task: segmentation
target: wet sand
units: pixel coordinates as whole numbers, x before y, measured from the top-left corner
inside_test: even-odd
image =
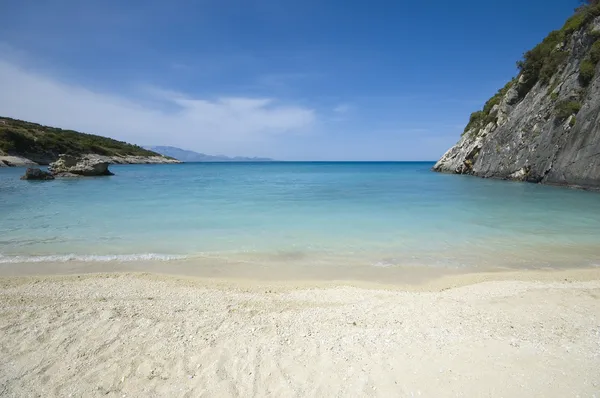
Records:
[[[77,261],[14,263],[0,263],[0,277],[47,275],[74,275],[96,273],[148,273],[199,278],[212,282],[219,280],[236,283],[245,281],[251,284],[272,283],[316,285],[341,284],[364,285],[378,287],[385,286],[392,288],[400,286],[411,289],[416,285],[421,286],[449,278],[461,283],[471,280],[483,280],[480,278],[502,278],[498,274],[509,275],[524,269],[497,265],[473,267],[461,267],[410,265],[379,266],[365,265],[365,261],[315,263],[289,260],[280,262],[274,261],[265,262],[241,260],[227,260],[219,258],[200,258],[160,261],[95,261],[85,262]],[[544,270],[531,269],[541,275],[548,271],[556,272],[559,268],[548,268]]]

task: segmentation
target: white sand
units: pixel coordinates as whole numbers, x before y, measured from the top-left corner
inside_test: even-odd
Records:
[[[367,289],[349,286],[308,288],[243,286],[146,275],[123,274],[0,279],[0,395],[13,397],[90,396],[147,397],[310,396],[319,397],[384,396],[549,397],[600,396],[600,283],[597,269],[573,281],[577,273],[529,274],[498,279],[529,279],[525,280],[491,281],[434,292]]]

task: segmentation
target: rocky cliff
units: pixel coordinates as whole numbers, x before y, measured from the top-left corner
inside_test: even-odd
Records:
[[[447,151],[434,167],[436,171],[559,185],[566,185],[594,189],[600,189],[600,4],[596,3],[578,9],[560,30],[554,31],[538,46],[525,54],[523,60],[518,63],[520,73],[484,105],[483,110],[473,113],[467,126],[458,143]]]

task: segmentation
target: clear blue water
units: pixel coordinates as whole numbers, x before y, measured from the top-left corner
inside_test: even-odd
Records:
[[[95,261],[167,261],[203,259],[218,262],[225,268],[230,261],[254,265],[275,264],[279,267],[324,267],[328,266],[381,267],[413,266],[434,267],[580,267],[600,264],[600,194],[531,184],[489,180],[430,172],[433,163],[206,163],[202,164],[113,166],[116,176],[88,179],[67,179],[44,182],[19,181],[24,169],[0,168],[0,263]]]

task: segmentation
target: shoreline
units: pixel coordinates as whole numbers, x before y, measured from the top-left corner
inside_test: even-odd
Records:
[[[534,184],[563,189],[570,189],[580,191],[585,191],[595,193],[600,193],[600,185],[585,185],[572,183],[560,182],[530,181],[518,177],[502,176],[495,176],[497,175],[490,176],[468,173],[457,172],[449,169],[439,168],[434,167],[439,163],[436,163],[431,169],[432,172],[449,175],[456,175],[473,177],[481,179],[488,179],[500,181],[506,181],[516,183]]]
[[[279,291],[287,291],[303,289],[327,289],[339,287],[349,287],[372,290],[416,292],[436,292],[489,282],[527,282],[540,283],[600,281],[600,267],[561,269],[528,269],[524,270],[506,269],[482,270],[450,270],[429,269],[423,270],[418,267],[411,267],[405,271],[415,272],[419,275],[407,275],[403,280],[381,281],[349,279],[326,279],[292,278],[288,279],[251,277],[247,275],[238,276],[226,275],[228,276],[193,274],[179,272],[167,272],[164,268],[143,270],[145,265],[140,264],[139,270],[94,270],[81,273],[81,265],[75,266],[71,272],[31,272],[6,274],[6,267],[0,267],[0,287],[32,281],[73,281],[82,279],[132,277],[149,280],[166,281],[199,287],[253,291],[260,291],[266,289],[275,289]],[[36,263],[34,268],[38,268],[42,263]]]
[[[108,156],[91,153],[92,154],[83,154],[80,156],[93,156],[105,160],[111,165],[158,164],[181,164],[185,162],[159,155],[145,156],[130,155],[116,156]],[[59,158],[49,159],[43,162],[37,162],[19,155],[0,155],[0,167],[20,168],[37,167],[45,167]]]

